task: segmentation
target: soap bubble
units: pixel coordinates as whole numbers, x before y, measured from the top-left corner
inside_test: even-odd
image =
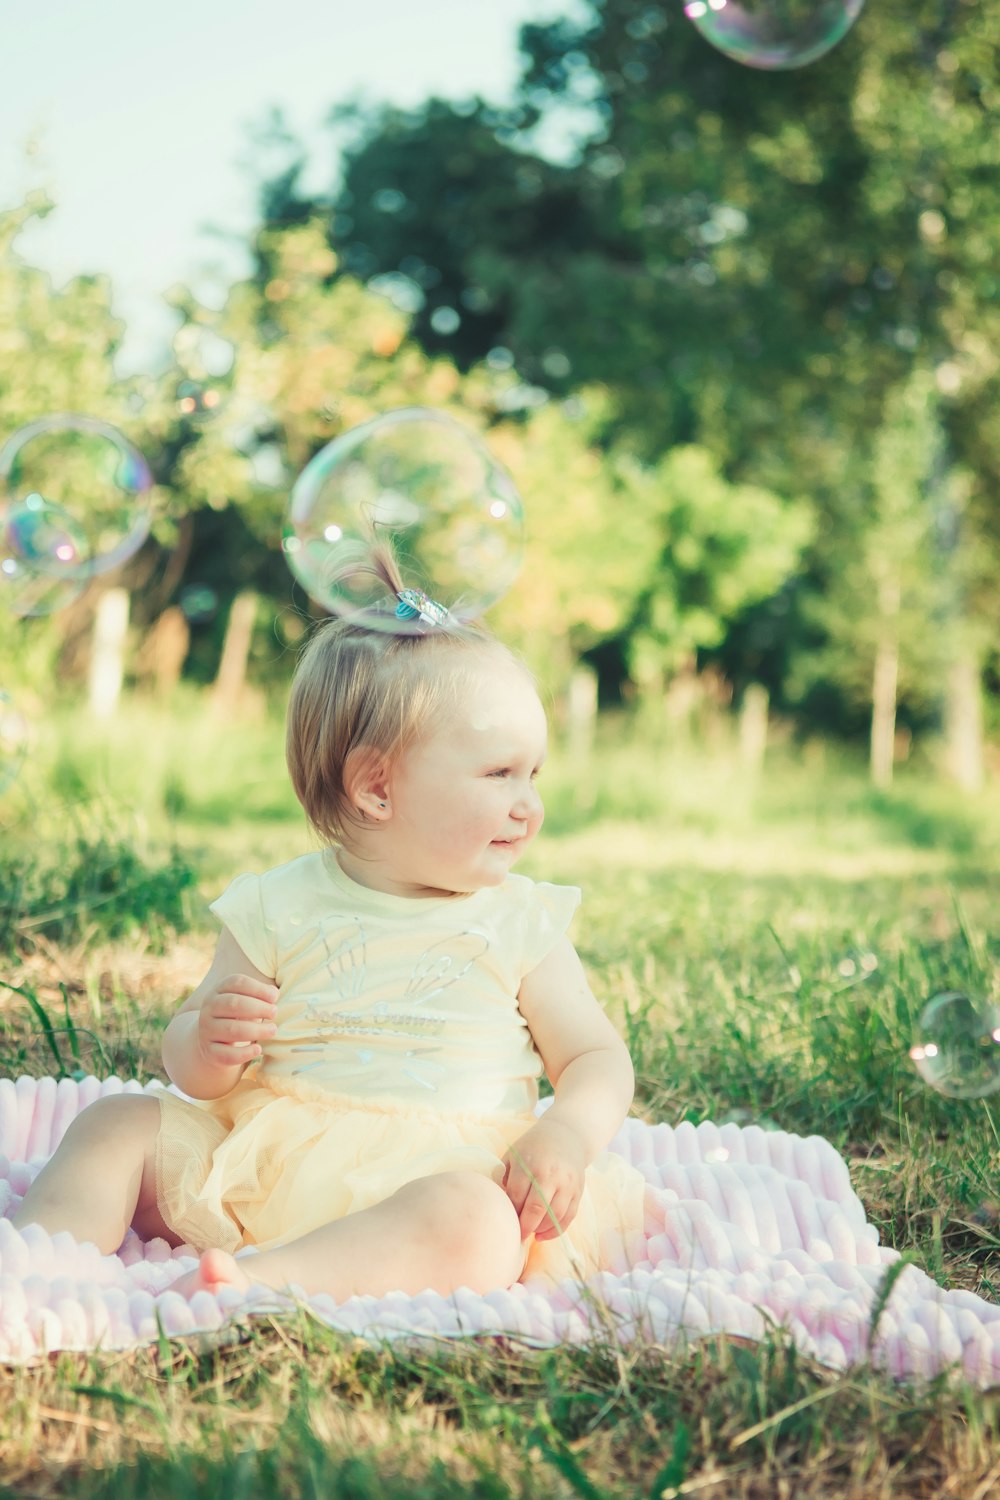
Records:
[[[856,21],[863,7],[864,0],[685,0],[685,14],[708,42],[731,59],[748,66],[768,70],[792,69],[804,66],[823,56],[841,40]]]
[[[82,530],[63,507],[49,502],[35,491],[19,502],[8,505],[0,518],[0,597],[6,597],[15,613],[23,617],[48,614],[66,606],[82,593],[86,581],[75,572],[86,553],[87,542]]]
[[[20,616],[48,614],[72,601],[93,577],[110,571],[124,563],[136,552],[149,533],[151,476],[143,457],[115,428],[96,419],[70,414],[45,417],[16,431],[0,450],[0,598]]]
[[[185,586],[180,592],[179,605],[186,619],[193,624],[203,624],[213,619],[218,611],[219,600],[216,590],[205,584],[193,583]]]
[[[400,634],[420,630],[428,617],[426,611],[404,620],[395,615],[382,584],[349,568],[366,558],[372,533],[393,545],[406,586],[446,606],[457,619],[474,619],[506,592],[520,569],[523,543],[523,506],[510,477],[475,434],[446,415],[425,408],[408,408],[388,413],[347,432],[323,448],[304,469],[293,487],[282,544],[291,570],[313,599],[336,615],[359,618],[370,627]]]
[[[955,1098],[978,1098],[1000,1090],[1000,1007],[990,1004],[978,1004],[959,992],[944,992],[933,997],[924,1008],[918,1021],[909,1055],[921,1077],[939,1093]]]
[[[220,391],[210,384],[192,379],[184,379],[178,383],[176,393],[177,409],[181,415],[191,420],[205,419],[213,415],[221,407],[222,399]]]
[[[0,689],[0,793],[6,791],[19,774],[27,754],[29,738],[29,730],[27,722],[6,690]]]

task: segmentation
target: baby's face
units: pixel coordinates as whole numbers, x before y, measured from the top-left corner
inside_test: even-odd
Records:
[[[469,891],[500,884],[539,831],[544,814],[535,782],[547,749],[547,726],[541,702],[527,674],[504,657],[488,657],[474,671],[466,691],[395,763],[389,782],[390,817],[380,831],[398,877],[429,890]]]

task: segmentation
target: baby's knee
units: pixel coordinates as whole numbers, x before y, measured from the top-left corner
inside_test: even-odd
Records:
[[[123,1094],[104,1097],[95,1101],[79,1113],[69,1125],[64,1139],[82,1141],[95,1145],[105,1142],[120,1145],[123,1141],[147,1143],[154,1138],[159,1128],[160,1108],[158,1101],[149,1095]]]
[[[458,1171],[428,1180],[436,1184],[438,1222],[446,1224],[453,1254],[471,1269],[468,1284],[481,1281],[475,1290],[486,1290],[516,1282],[522,1269],[524,1256],[517,1213],[503,1188],[489,1178],[476,1172]]]

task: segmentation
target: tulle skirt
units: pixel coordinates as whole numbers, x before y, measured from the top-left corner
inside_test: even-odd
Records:
[[[502,1182],[504,1153],[534,1122],[535,1116],[481,1116],[365,1103],[335,1095],[306,1098],[282,1093],[253,1079],[244,1079],[230,1094],[213,1101],[189,1101],[167,1091],[157,1091],[161,1112],[156,1164],[159,1207],[166,1222],[185,1241],[200,1250],[214,1246],[233,1252],[249,1245],[264,1250],[291,1241],[320,1226],[377,1204],[412,1181],[446,1171],[471,1170]],[[641,1175],[621,1158],[606,1152],[589,1169],[580,1209],[567,1231],[553,1240],[531,1241],[522,1280],[535,1276],[583,1278],[620,1260],[642,1228],[644,1185]]]

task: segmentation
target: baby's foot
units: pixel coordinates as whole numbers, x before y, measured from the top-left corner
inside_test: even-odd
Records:
[[[180,1278],[171,1284],[170,1288],[189,1300],[197,1291],[206,1290],[214,1295],[228,1286],[245,1293],[254,1284],[242,1269],[238,1261],[230,1254],[219,1249],[209,1249],[202,1253],[197,1269]]]

